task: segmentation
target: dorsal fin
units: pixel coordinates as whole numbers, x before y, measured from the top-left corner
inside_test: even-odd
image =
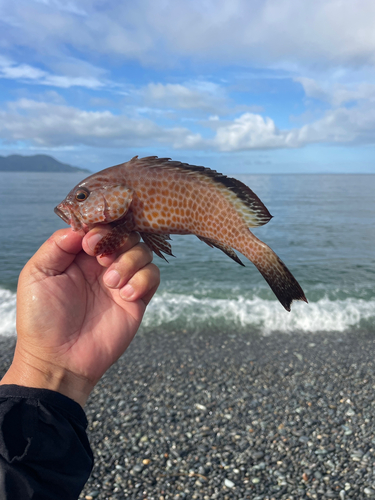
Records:
[[[260,226],[266,224],[272,217],[268,210],[255,193],[247,186],[239,180],[227,176],[209,168],[187,164],[178,161],[174,161],[169,158],[159,158],[155,156],[140,158],[137,155],[128,162],[136,162],[139,167],[174,169],[182,170],[191,175],[198,174],[203,176],[226,187],[230,192],[234,193],[239,200],[250,210],[248,214],[243,214],[250,227]]]

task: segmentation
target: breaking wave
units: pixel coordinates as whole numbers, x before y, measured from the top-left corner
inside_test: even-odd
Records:
[[[335,331],[342,332],[352,329],[361,328],[375,330],[375,301],[369,301],[351,298],[333,301],[326,298],[307,304],[300,302],[293,302],[291,313],[287,313],[277,301],[265,300],[258,297],[251,299],[240,298],[236,299],[228,299],[196,298],[190,295],[173,295],[166,292],[156,296],[150,304],[143,322],[143,328],[150,329],[157,328],[190,329],[199,330],[209,329],[232,330],[255,329],[264,334],[269,334],[276,331],[289,332],[310,332]]]
[[[0,336],[15,336],[16,332],[16,294],[4,289],[0,289]]]
[[[184,330],[191,331],[220,330],[224,331],[253,330],[266,335],[276,331],[287,332],[303,332],[307,333],[336,331],[341,332],[357,329],[375,331],[375,301],[353,298],[348,298],[341,300],[332,300],[328,298],[322,298],[314,302],[307,304],[300,302],[293,302],[291,313],[287,313],[276,300],[266,300],[257,296],[250,298],[239,297],[230,299],[205,297],[197,298],[192,295],[171,293],[165,291],[156,295],[148,307],[141,328],[148,331],[157,329],[170,330]],[[14,336],[16,332],[16,294],[0,288],[0,336]]]

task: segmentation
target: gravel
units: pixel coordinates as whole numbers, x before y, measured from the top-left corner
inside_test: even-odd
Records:
[[[290,499],[375,499],[375,428],[374,421],[375,399],[374,357],[375,337],[358,331],[354,333],[276,334],[264,338],[252,332],[241,334],[210,332],[197,334],[156,332],[139,334],[126,353],[107,373],[96,387],[85,407],[89,422],[88,433],[95,457],[95,467],[80,499],[114,500],[129,499],[166,500],[194,499],[207,500],[247,499],[252,500]],[[4,371],[9,361],[9,339],[5,349],[1,344],[0,367]]]

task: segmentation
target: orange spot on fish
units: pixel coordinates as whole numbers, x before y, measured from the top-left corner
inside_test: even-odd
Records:
[[[233,248],[240,251],[255,264],[271,286],[286,309],[290,309],[291,300],[305,300],[303,293],[298,284],[274,253],[248,230],[249,226],[266,224],[270,219],[270,214],[254,193],[239,181],[225,177],[213,171],[153,157],[140,159],[135,158],[126,163],[106,170],[99,174],[92,175],[74,189],[85,186],[92,195],[83,203],[71,205],[73,195],[68,194],[67,199],[72,212],[70,218],[66,215],[64,220],[69,220],[74,229],[78,229],[79,220],[92,225],[103,221],[105,214],[114,221],[122,216],[125,208],[132,198],[129,212],[124,219],[129,221],[134,217],[134,225],[129,223],[129,231],[135,230],[140,232],[162,234],[191,233],[201,237],[215,239],[221,243],[224,249]],[[121,239],[114,236],[108,244],[113,250]],[[104,213],[107,205],[108,213]]]

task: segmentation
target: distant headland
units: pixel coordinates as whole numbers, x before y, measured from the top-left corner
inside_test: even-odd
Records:
[[[51,156],[45,155],[21,156],[23,155],[12,155],[5,157],[0,155],[0,172],[57,172],[80,172],[93,173],[88,170],[83,168],[75,167],[60,162]]]

